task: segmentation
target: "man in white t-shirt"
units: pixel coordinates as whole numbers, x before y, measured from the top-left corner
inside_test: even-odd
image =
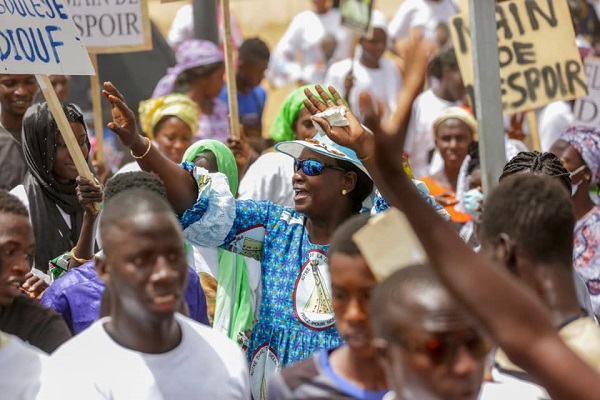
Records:
[[[371,37],[361,37],[359,42],[361,47],[360,56],[355,59],[349,58],[335,63],[329,68],[325,81],[326,86],[333,86],[347,99],[353,113],[358,116],[362,115],[358,105],[358,100],[361,93],[368,92],[375,103],[381,115],[385,118],[395,111],[397,99],[402,86],[402,80],[400,72],[393,61],[383,57],[387,42],[387,22],[385,16],[378,10],[373,10],[371,21]]]
[[[181,399],[189,398],[224,399],[250,399],[249,382],[246,363],[238,346],[224,335],[177,313],[182,301],[187,275],[186,254],[180,225],[167,201],[146,189],[132,189],[121,192],[108,201],[100,222],[100,232],[105,254],[97,258],[96,267],[109,292],[109,316],[101,319],[86,330],[59,348],[52,356],[53,369],[70,378],[48,386],[47,398],[108,399]]]
[[[408,157],[409,162],[416,178],[427,175],[431,155],[434,147],[433,123],[442,112],[449,107],[461,105],[465,92],[454,50],[450,48],[439,53],[432,61],[430,67],[430,75],[437,80],[438,84],[422,93],[413,101],[411,116],[404,150]]]

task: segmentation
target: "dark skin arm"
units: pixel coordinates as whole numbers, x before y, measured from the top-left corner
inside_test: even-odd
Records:
[[[101,184],[89,180],[79,175],[76,180],[77,184],[77,193],[78,199],[84,210],[83,221],[81,231],[73,253],[78,259],[89,260],[94,257],[94,245],[95,237],[94,224],[98,215],[99,211],[94,205],[96,203],[101,203],[103,199],[103,189]],[[82,264],[72,256],[69,265],[69,269],[78,267]]]
[[[148,153],[142,158],[136,160],[142,170],[156,173],[161,179],[166,187],[168,200],[179,215],[194,205],[197,199],[198,191],[196,183],[189,173],[160,153],[154,146],[150,146]],[[123,144],[130,149],[135,156],[142,156],[148,150],[149,140],[139,134],[134,113],[127,105],[123,96],[111,82],[105,82],[102,93],[110,103],[113,120],[106,126],[118,135]]]
[[[316,120],[330,137],[339,144],[352,148],[361,157],[370,157],[365,163],[376,185],[390,205],[396,206],[404,212],[427,254],[432,265],[448,288],[485,327],[512,360],[533,375],[548,391],[553,399],[595,399],[600,389],[600,378],[596,372],[572,352],[559,337],[547,312],[532,293],[506,271],[504,267],[493,263],[471,250],[445,221],[427,204],[403,169],[400,156],[410,115],[410,106],[415,97],[416,83],[424,77],[424,72],[410,68],[409,63],[407,67],[409,87],[404,89],[400,95],[398,108],[394,118],[397,124],[382,129],[375,118],[368,118],[375,135],[369,135],[350,112],[346,117],[351,124],[347,127],[332,127],[323,119]],[[412,47],[413,57],[427,59],[427,52],[417,41]],[[311,96],[311,112],[326,109],[334,104],[322,104],[316,97]],[[339,96],[335,95],[339,105]]]

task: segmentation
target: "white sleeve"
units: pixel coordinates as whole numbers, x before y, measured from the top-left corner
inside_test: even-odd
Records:
[[[269,66],[267,73],[267,77],[273,85],[280,87],[300,80],[303,74],[302,65],[297,61],[296,54],[300,47],[300,41],[303,28],[298,16],[293,19],[288,28],[278,43],[271,55]]]
[[[414,12],[414,7],[411,0],[408,0],[402,4],[394,16],[388,27],[388,35],[392,41],[408,37],[410,30],[411,26],[411,22]]]
[[[343,60],[333,64],[329,69],[326,76],[325,80],[325,84],[327,87],[332,86],[340,93],[345,96],[345,86],[344,84],[346,76],[350,70],[351,60]]]

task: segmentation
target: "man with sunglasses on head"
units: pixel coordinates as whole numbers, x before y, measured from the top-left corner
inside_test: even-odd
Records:
[[[455,400],[473,400],[478,398],[483,378],[485,358],[491,349],[491,344],[438,279],[436,274],[429,265],[412,265],[397,271],[376,287],[371,296],[370,308],[375,338],[373,342],[382,368],[395,395],[385,398],[401,400],[425,400],[432,399]]]

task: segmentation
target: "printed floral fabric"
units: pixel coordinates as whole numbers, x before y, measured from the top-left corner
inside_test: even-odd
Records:
[[[584,280],[588,289],[596,317],[600,319],[600,251],[599,247],[600,243],[600,207],[595,207],[590,211],[576,223],[574,235],[574,267],[579,274]]]

